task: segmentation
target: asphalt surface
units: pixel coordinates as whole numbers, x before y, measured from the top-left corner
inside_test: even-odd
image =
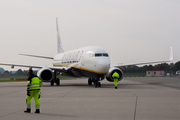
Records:
[[[149,77],[148,79],[148,76],[145,80],[143,77],[132,78],[130,77],[126,79],[136,82],[140,82],[145,84],[154,85],[160,86],[163,87],[167,87],[176,89],[180,90],[180,76],[178,77],[153,77],[155,78]]]
[[[43,96],[40,98],[40,102],[41,114],[34,114],[35,108],[34,101],[32,98],[32,113],[26,113],[22,112],[26,109],[26,82],[0,82],[0,120],[30,120],[34,119],[43,120],[51,120],[49,119],[58,120],[122,120],[180,120],[180,78],[170,77],[144,77],[142,78],[124,78],[119,84],[118,89],[114,89],[113,83],[111,83],[105,80],[101,82],[102,86],[101,88],[94,88],[94,86],[87,86],[87,79],[65,80],[61,80],[61,86],[52,86],[48,83],[44,83],[41,90]]]

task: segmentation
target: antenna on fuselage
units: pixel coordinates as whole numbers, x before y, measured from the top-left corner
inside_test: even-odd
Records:
[[[62,47],[62,45],[59,32],[58,23],[58,17],[56,17],[56,21],[57,33],[57,52],[59,53],[63,53],[64,51]]]

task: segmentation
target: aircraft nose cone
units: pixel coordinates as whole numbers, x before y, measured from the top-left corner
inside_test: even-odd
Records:
[[[108,71],[110,67],[110,63],[109,59],[100,59],[102,60],[97,60],[96,63],[96,67],[98,71],[104,73],[108,72]]]

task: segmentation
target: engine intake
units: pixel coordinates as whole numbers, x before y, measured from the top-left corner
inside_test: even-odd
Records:
[[[119,78],[118,81],[121,81],[123,78],[123,73],[121,69],[116,67],[111,67],[106,75],[106,79],[110,82],[114,82],[114,79],[112,77],[113,73],[116,72],[119,74]]]
[[[41,69],[40,69],[37,74],[37,75],[42,81],[46,82],[50,82],[53,78],[53,71],[50,69],[45,67]]]

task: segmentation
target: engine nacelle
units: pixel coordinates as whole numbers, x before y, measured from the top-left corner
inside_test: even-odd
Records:
[[[41,69],[40,69],[37,74],[37,75],[42,81],[46,82],[50,82],[53,78],[53,71],[50,69],[46,67],[45,67]]]
[[[120,81],[123,79],[123,73],[121,69],[116,67],[111,67],[106,75],[106,79],[110,82],[114,82],[114,79],[112,77],[113,73],[116,72],[118,73],[120,78],[117,80]]]

